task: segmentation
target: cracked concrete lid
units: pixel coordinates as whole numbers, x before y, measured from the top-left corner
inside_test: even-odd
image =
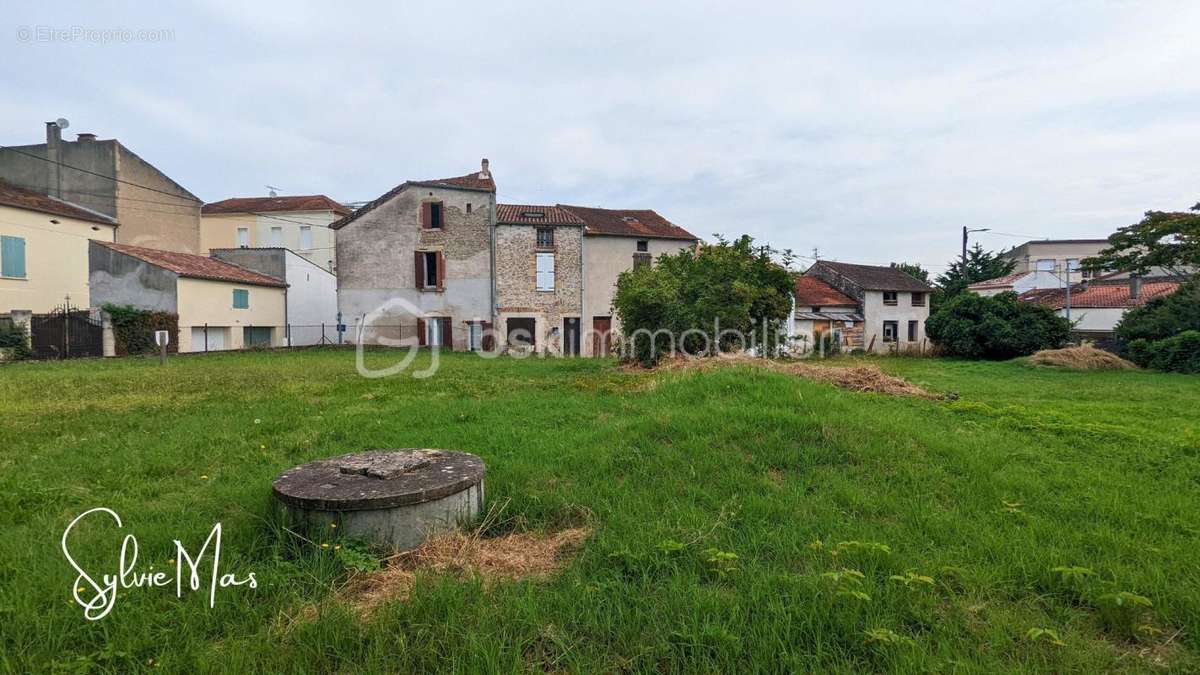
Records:
[[[316,461],[292,468],[279,476],[273,484],[273,492],[279,500],[290,506],[308,510],[341,511],[381,509],[427,502],[455,494],[482,482],[486,470],[483,461],[477,456],[462,452],[443,450],[407,448],[374,450]]]

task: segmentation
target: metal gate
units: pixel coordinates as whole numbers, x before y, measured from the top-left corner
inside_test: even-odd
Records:
[[[103,356],[103,330],[101,321],[92,319],[87,311],[74,311],[64,307],[47,314],[33,314],[30,323],[32,348],[38,359],[52,359]]]

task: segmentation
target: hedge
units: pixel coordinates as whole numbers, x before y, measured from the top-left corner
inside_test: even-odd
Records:
[[[1140,366],[1157,370],[1185,373],[1200,373],[1200,331],[1188,330],[1168,338],[1155,341],[1140,338],[1129,343],[1129,357]]]
[[[155,330],[166,330],[170,335],[168,353],[177,353],[179,336],[178,315],[166,312],[143,310],[128,305],[122,306],[107,304],[102,307],[110,317],[112,323],[115,341],[115,352],[118,356],[157,353],[158,348],[154,340]]]

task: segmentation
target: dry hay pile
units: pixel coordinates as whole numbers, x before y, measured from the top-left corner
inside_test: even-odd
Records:
[[[912,396],[934,399],[939,397],[902,378],[886,374],[875,365],[869,364],[842,367],[821,365],[805,361],[779,361],[757,357],[743,353],[724,353],[711,357],[690,357],[678,356],[662,359],[653,371],[660,372],[698,371],[705,372],[724,367],[735,366],[757,367],[831,384],[851,391],[877,393],[901,396]],[[623,366],[629,372],[646,371],[635,364]]]
[[[431,538],[416,549],[392,557],[385,568],[377,572],[361,573],[352,577],[338,594],[340,599],[351,603],[361,616],[366,616],[379,605],[390,600],[407,598],[414,586],[417,574],[426,571],[482,580],[486,586],[501,582],[530,578],[545,579],[565,565],[566,554],[577,549],[590,536],[590,529],[574,528],[543,535],[527,533],[516,533],[493,538],[484,538],[475,533],[453,531]]]
[[[1118,370],[1137,369],[1136,365],[1109,352],[1089,346],[1081,346],[1061,349],[1038,351],[1029,358],[1030,363],[1042,366],[1052,366],[1080,370]]]

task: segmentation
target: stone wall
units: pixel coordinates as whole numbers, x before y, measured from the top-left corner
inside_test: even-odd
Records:
[[[582,233],[580,226],[554,226],[554,247],[538,248],[536,240],[537,227],[530,225],[497,225],[496,230],[496,277],[499,342],[504,343],[507,318],[533,318],[535,322],[535,348],[539,351],[562,352],[565,318],[581,319],[583,290]],[[555,276],[553,291],[538,291],[536,285],[536,255],[540,252],[554,252]],[[580,320],[580,340],[585,328]]]

